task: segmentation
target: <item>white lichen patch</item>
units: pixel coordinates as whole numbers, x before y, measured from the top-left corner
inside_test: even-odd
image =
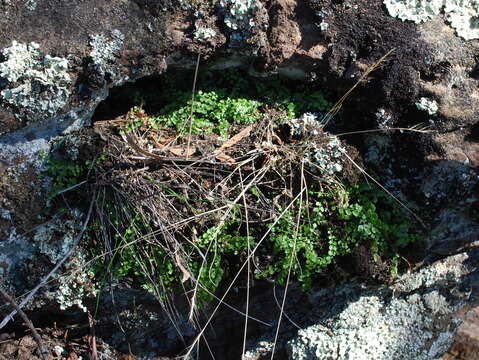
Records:
[[[224,22],[227,27],[236,32],[235,37],[239,40],[247,38],[247,35],[251,29],[255,26],[254,19],[255,10],[258,8],[258,4],[257,0],[219,0],[219,7],[225,12]]]
[[[52,263],[55,264],[66,254],[73,244],[79,227],[79,222],[72,220],[65,220],[58,218],[38,228],[33,238],[41,253],[47,256]]]
[[[288,343],[287,348],[291,358],[299,360],[314,359],[333,359],[344,360],[348,359],[367,360],[372,359],[383,360],[404,358],[426,360],[431,359],[428,344],[433,338],[434,320],[424,315],[431,311],[430,304],[437,301],[441,303],[441,311],[446,315],[451,314],[455,311],[455,307],[448,304],[437,291],[430,294],[428,304],[417,293],[403,298],[392,298],[390,302],[384,302],[380,297],[372,296],[362,297],[348,305],[339,315],[337,319],[326,327],[319,324],[308,327],[298,331],[298,336]],[[447,338],[442,339],[442,343],[451,345],[453,338],[450,333]]]
[[[384,4],[388,10],[390,15],[398,18],[402,20],[408,20],[416,23],[420,23],[431,19],[435,16],[439,14],[444,4],[444,0],[384,0]]]
[[[446,0],[444,10],[446,14],[446,19],[456,31],[457,35],[465,39],[466,40],[479,39],[479,0]]]
[[[325,141],[320,145],[313,142],[305,141],[311,148],[305,153],[306,163],[313,171],[328,175],[332,175],[343,170],[342,162],[344,157],[345,150],[339,139],[335,136],[323,133],[322,128],[322,122],[318,118],[319,114],[309,113],[305,113],[300,118],[287,120],[287,124],[290,129],[290,136],[305,139],[313,139],[318,136],[323,135]]]
[[[90,56],[100,73],[103,74],[108,73],[115,74],[115,59],[122,47],[125,36],[118,30],[113,30],[109,36],[103,34],[91,35],[89,44],[92,49]]]
[[[392,119],[392,114],[382,108],[379,108],[377,112],[375,114],[376,120],[379,128],[384,129],[388,129]]]
[[[323,174],[332,175],[336,173],[341,172],[343,168],[342,163],[345,151],[337,137],[331,135],[328,143],[321,147],[316,147],[310,151],[307,155],[308,162],[312,168],[319,168]]]
[[[434,100],[423,97],[418,100],[420,101],[415,103],[416,106],[419,110],[427,112],[430,116],[436,114],[439,108],[437,102]]]
[[[25,5],[30,11],[34,11],[36,9],[37,5],[37,1],[35,0],[27,0],[25,1]]]
[[[201,41],[205,41],[212,38],[216,36],[216,31],[210,28],[202,27],[197,27],[195,32],[194,35],[195,40]]]
[[[479,0],[384,0],[383,2],[391,16],[397,17],[403,21],[407,20],[416,23],[420,23],[429,20],[438,15],[439,15],[443,9],[446,15],[446,19],[456,31],[457,35],[466,40],[479,39]]]
[[[47,297],[52,298],[59,304],[61,310],[63,310],[76,306],[86,313],[87,309],[84,303],[85,298],[95,296],[97,292],[93,282],[93,274],[89,271],[85,255],[79,250],[68,261],[64,266],[66,270],[63,274],[55,274],[54,278],[59,287],[54,287],[47,293]]]
[[[297,137],[315,136],[319,134],[321,130],[322,123],[318,119],[318,115],[313,113],[305,113],[299,117],[301,118],[296,119],[292,119],[287,122],[290,128],[290,136]]]
[[[22,116],[31,121],[43,119],[53,116],[67,103],[70,93],[71,78],[68,72],[68,61],[63,58],[48,56],[42,57],[38,51],[39,45],[33,42],[29,44],[23,44],[13,41],[12,46],[2,50],[2,54],[6,60],[0,64],[0,76],[8,81],[7,87],[1,91],[3,101],[17,108]]]
[[[15,41],[12,41],[12,46],[2,50],[2,53],[6,60],[0,64],[0,76],[11,82],[15,82],[19,80],[27,70],[35,66],[40,55],[38,51],[40,45],[32,41],[30,44],[21,44]]]

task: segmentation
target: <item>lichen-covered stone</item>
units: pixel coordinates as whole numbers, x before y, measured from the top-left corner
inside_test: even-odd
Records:
[[[423,268],[419,272],[403,275],[390,287],[350,283],[331,289],[324,289],[309,295],[309,301],[304,303],[305,311],[304,317],[295,316],[294,325],[284,320],[275,350],[285,349],[290,360],[329,359],[341,360],[352,359],[375,359],[379,360],[394,359],[419,359],[428,360],[440,357],[452,343],[455,331],[460,323],[456,318],[457,311],[469,300],[471,286],[477,286],[477,268],[474,261],[478,256],[477,252],[472,256],[462,253],[445,259]],[[248,359],[256,359],[257,354],[266,355],[270,352],[272,341],[275,337],[274,329],[267,336],[257,340],[257,345],[249,348]],[[296,325],[307,324],[297,331]],[[287,313],[291,317],[291,309],[287,309]]]
[[[403,20],[408,20],[416,23],[420,23],[431,19],[439,14],[443,8],[446,15],[447,20],[456,31],[457,35],[467,40],[479,39],[479,1],[475,0],[383,0],[391,16],[397,17]]]
[[[3,49],[2,53],[6,60],[0,64],[0,76],[8,81],[7,87],[1,93],[4,102],[18,109],[20,115],[31,121],[43,119],[54,116],[67,102],[70,94],[71,77],[68,73],[68,61],[63,58],[48,56],[42,57],[38,51],[39,45],[33,42],[27,45],[13,41],[11,47]]]
[[[428,20],[439,14],[445,0],[383,0],[391,16],[397,17],[402,20],[408,20],[416,23],[420,23]]]
[[[56,264],[68,251],[72,247],[76,234],[79,229],[79,221],[69,220],[65,220],[58,218],[53,221],[51,221],[39,227],[36,231],[33,239],[40,252],[48,257],[53,264]],[[56,234],[62,234],[60,240]]]
[[[247,38],[251,30],[255,25],[253,18],[255,10],[258,8],[259,4],[256,0],[220,0],[218,4],[225,14],[224,17],[224,24],[234,32],[232,36],[234,40],[241,40]]]
[[[92,49],[90,56],[99,72],[103,75],[107,73],[114,75],[117,73],[115,62],[116,57],[121,49],[124,39],[124,35],[121,31],[114,29],[110,35],[99,34],[91,36],[90,45]]]
[[[444,11],[445,11],[447,20],[456,31],[457,35],[465,39],[466,40],[479,39],[479,1],[475,0],[446,0]]]

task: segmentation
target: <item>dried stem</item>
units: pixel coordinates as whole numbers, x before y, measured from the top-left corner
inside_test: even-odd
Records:
[[[9,303],[10,303],[15,310],[20,316],[23,320],[24,324],[29,328],[33,336],[35,341],[37,344],[40,355],[43,360],[48,360],[49,352],[44,346],[43,342],[40,336],[36,330],[32,322],[23,311],[11,296],[4,290],[4,286],[0,284],[0,295]]]

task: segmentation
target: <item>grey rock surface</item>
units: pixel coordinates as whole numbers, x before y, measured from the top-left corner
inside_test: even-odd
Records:
[[[477,263],[479,251],[461,253],[436,262],[425,267],[414,273],[403,275],[391,286],[367,286],[357,283],[352,283],[310,294],[307,305],[303,301],[302,306],[312,310],[303,313],[304,318],[295,316],[294,324],[301,326],[299,330],[285,318],[276,347],[277,351],[286,350],[289,359],[313,360],[320,359],[436,359],[441,357],[451,345],[458,327],[462,321],[459,317],[459,310],[469,304],[474,303],[479,289],[479,283]],[[269,358],[274,331],[262,338],[248,350],[248,359],[256,359]]]

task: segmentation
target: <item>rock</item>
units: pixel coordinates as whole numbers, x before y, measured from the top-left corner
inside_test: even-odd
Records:
[[[459,328],[454,339],[454,343],[444,356],[443,360],[451,360],[474,359],[479,357],[479,308],[476,308],[466,313],[464,317],[464,322]]]
[[[346,284],[333,289],[327,289],[311,294],[307,305],[303,302],[301,306],[311,311],[307,311],[297,307],[297,313],[302,313],[304,317],[294,314],[294,324],[286,319],[282,322],[280,334],[276,347],[278,352],[285,348],[289,359],[428,359],[439,358],[453,343],[455,333],[461,322],[458,312],[477,295],[479,282],[476,262],[479,251],[475,251],[468,254],[462,253],[437,262],[415,273],[403,275],[390,287],[376,287],[353,283]],[[255,354],[269,357],[274,331],[248,350],[248,358],[255,358]],[[287,315],[291,315],[291,308],[288,307]],[[302,328],[297,330],[296,325]]]

